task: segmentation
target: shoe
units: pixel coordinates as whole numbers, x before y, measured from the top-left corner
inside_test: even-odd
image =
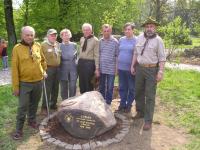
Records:
[[[23,132],[21,131],[16,131],[12,136],[13,140],[18,140],[22,139],[23,135]]]
[[[28,123],[28,127],[29,126],[32,128],[37,130],[39,127],[39,125],[35,122],[37,121],[29,121]]]
[[[136,112],[138,113],[136,115],[131,118],[133,119],[137,119],[144,118],[144,114],[140,112]]]
[[[145,122],[144,127],[143,125],[143,130],[147,131],[151,129],[152,125],[152,123],[150,122]]]
[[[41,108],[41,110],[40,114],[43,115],[47,115],[47,109],[45,108]]]

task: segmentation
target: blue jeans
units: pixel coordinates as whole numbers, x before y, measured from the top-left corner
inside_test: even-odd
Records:
[[[106,103],[110,105],[112,101],[113,92],[114,84],[115,75],[106,74],[102,74],[101,72],[100,77],[100,81],[99,88],[100,92],[106,101]]]
[[[135,76],[132,75],[130,71],[118,70],[119,80],[119,89],[120,99],[121,97],[120,106],[118,107],[122,108],[129,109],[132,107],[133,100],[134,102],[135,97],[134,92],[135,94]]]
[[[8,56],[3,56],[2,59],[3,69],[8,68]]]

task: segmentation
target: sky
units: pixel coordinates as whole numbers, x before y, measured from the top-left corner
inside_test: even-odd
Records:
[[[17,9],[19,8],[23,1],[24,0],[13,0],[13,6],[16,10]]]

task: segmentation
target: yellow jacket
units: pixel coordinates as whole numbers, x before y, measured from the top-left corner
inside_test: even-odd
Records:
[[[46,62],[43,54],[41,48],[40,44],[35,42],[31,48],[30,50],[29,47],[20,43],[14,46],[12,53],[12,63],[11,61],[12,67],[11,66],[12,72],[12,83],[13,89],[14,91],[19,90],[19,83],[20,81],[27,82],[35,82],[39,81],[43,79],[44,72],[46,71],[47,65],[46,67]]]

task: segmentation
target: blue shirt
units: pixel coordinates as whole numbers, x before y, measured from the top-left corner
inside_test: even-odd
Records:
[[[128,39],[128,38],[124,36],[125,37],[121,37],[119,41],[119,49],[118,64],[118,69],[121,70],[130,71],[131,67],[132,59],[134,52],[134,48],[136,44],[136,37],[135,37]]]

